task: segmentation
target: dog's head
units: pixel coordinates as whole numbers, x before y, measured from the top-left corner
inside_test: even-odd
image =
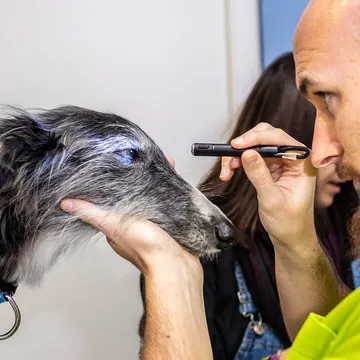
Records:
[[[135,124],[113,114],[106,114],[75,107],[63,107],[54,110],[44,111],[33,114],[17,111],[10,117],[0,119],[0,277],[16,282],[23,280],[33,282],[66,250],[84,242],[81,238],[87,238],[95,232],[93,228],[62,212],[58,203],[65,197],[84,199],[119,214],[120,219],[148,219],[159,225],[190,252],[201,255],[214,253],[234,242],[234,228],[228,219],[198,191],[188,184],[175,172],[158,146]]]

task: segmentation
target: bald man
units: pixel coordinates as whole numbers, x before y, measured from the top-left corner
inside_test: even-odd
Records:
[[[240,159],[224,158],[221,177],[224,181],[230,179],[235,169],[242,165],[257,190],[260,218],[274,245],[277,283],[285,321],[290,337],[296,338],[290,353],[284,352],[277,358],[290,360],[321,359],[360,359],[360,289],[349,294],[349,289],[341,282],[317,239],[313,216],[316,168],[335,163],[343,179],[360,182],[360,0],[312,0],[308,6],[297,28],[294,43],[294,50],[299,90],[316,106],[317,114],[311,160],[297,161],[277,159],[265,160],[253,151],[246,151]],[[105,233],[116,252],[129,260],[144,273],[146,284],[147,325],[145,331],[144,359],[206,360],[212,358],[210,342],[208,337],[202,295],[202,273],[198,259],[187,253],[172,239],[158,227],[148,222],[136,223],[125,229],[120,226],[117,217],[104,212],[90,204],[75,200],[67,200],[62,203],[63,210],[79,216]],[[234,147],[241,148],[262,144],[275,145],[300,145],[297,141],[278,129],[263,123],[231,142]],[[360,214],[358,209],[353,218],[352,225],[355,251],[360,232]]]
[[[347,296],[350,292],[335,273],[331,264],[316,238],[312,217],[312,206],[314,169],[335,163],[342,180],[353,180],[358,185],[360,178],[360,0],[312,0],[308,5],[297,27],[294,40],[294,53],[298,88],[309,101],[313,103],[317,111],[311,157],[312,164],[305,162],[301,164],[279,163],[267,167],[265,161],[254,152],[245,152],[241,163],[257,190],[259,201],[259,210],[263,224],[269,233],[275,247],[277,281],[283,313],[290,337],[297,336],[287,359],[360,359],[360,289]],[[262,124],[233,141],[233,145],[239,148],[260,144],[296,143],[281,131],[266,124]],[[352,231],[354,254],[359,255],[360,223],[360,209],[352,217]],[[223,179],[227,180],[240,164],[238,160],[223,159]],[[311,313],[303,325],[305,317]]]

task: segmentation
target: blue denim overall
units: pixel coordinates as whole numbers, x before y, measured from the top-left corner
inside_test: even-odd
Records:
[[[258,360],[271,354],[275,353],[279,350],[284,349],[284,345],[269,325],[262,322],[262,317],[253,301],[250,293],[247,287],[240,264],[236,261],[235,266],[235,275],[238,285],[239,313],[250,320],[239,348],[233,360]]]
[[[355,290],[356,289],[360,287],[360,258],[355,260],[351,263],[352,274],[354,286]]]

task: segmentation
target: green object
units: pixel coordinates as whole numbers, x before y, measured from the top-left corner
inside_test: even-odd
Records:
[[[312,313],[308,317],[298,334],[288,355],[286,360],[350,360],[360,359],[360,289],[357,289],[348,296],[325,317]]]

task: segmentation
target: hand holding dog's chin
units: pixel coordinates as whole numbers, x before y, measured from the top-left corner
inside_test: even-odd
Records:
[[[92,204],[82,200],[72,199],[64,199],[60,205],[62,210],[72,215],[77,216],[85,222],[93,226],[105,234],[110,245],[115,252],[135,265],[141,271],[146,275],[150,275],[165,271],[169,272],[173,269],[176,271],[185,268],[195,274],[202,276],[201,266],[198,258],[184,250],[175,240],[157,225],[149,221],[141,220],[122,223],[120,218],[116,214],[105,211]]]
[[[149,221],[134,221],[124,226],[114,223],[114,225],[103,231],[107,237],[108,242],[115,252],[134,264],[145,276],[150,275],[157,275],[164,272],[169,272],[172,270],[178,271],[183,268],[187,268],[190,270],[196,270],[196,268],[201,266],[198,258],[185,251],[175,240],[157,225]],[[110,235],[109,232],[117,231],[118,227],[119,233]]]

